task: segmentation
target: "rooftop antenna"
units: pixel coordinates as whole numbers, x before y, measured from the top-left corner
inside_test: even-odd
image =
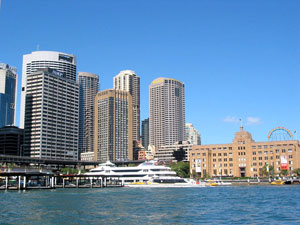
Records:
[[[241,118],[239,119],[240,123],[240,128],[242,131],[243,128],[242,119]]]

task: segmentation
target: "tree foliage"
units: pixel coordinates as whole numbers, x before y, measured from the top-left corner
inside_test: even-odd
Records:
[[[185,178],[189,178],[190,174],[189,167],[189,162],[185,162],[181,161],[182,162],[172,163],[170,166],[171,169],[176,172],[179,177]]]
[[[300,168],[296,168],[298,169],[294,169],[293,172],[294,173],[298,175],[296,176],[300,176]]]

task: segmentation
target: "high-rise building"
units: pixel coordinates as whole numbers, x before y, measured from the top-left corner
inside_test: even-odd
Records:
[[[148,118],[142,121],[142,134],[141,136],[142,144],[144,147],[144,148],[148,150],[149,142],[149,118]]]
[[[94,142],[94,119],[95,97],[99,90],[99,79],[98,75],[90,73],[84,72],[78,72],[79,98],[79,153],[93,152]]]
[[[31,74],[36,71],[40,68],[49,68],[54,69],[65,74],[65,78],[71,81],[76,81],[76,56],[64,53],[52,51],[34,51],[33,53],[27,54],[23,56],[22,80],[21,104],[20,115],[20,127],[24,129],[25,105],[25,100],[27,89],[26,85],[27,83],[27,76]]]
[[[14,125],[15,123],[15,117],[16,95],[17,71],[15,67],[12,67],[6,64],[0,63],[0,127],[3,127],[7,125]]]
[[[161,146],[167,145],[171,145],[178,141],[184,141],[185,113],[185,100],[184,83],[174,79],[166,78],[158,78],[153,81],[149,87],[149,94],[150,98],[149,107],[149,132],[150,130],[149,139],[150,145],[154,145],[157,149]]]
[[[6,126],[1,128],[0,129],[0,154],[3,155],[9,155],[22,156],[23,154],[23,146],[24,134],[24,130],[14,126]]]
[[[133,106],[132,113],[133,113],[132,118],[132,135],[133,141],[138,140],[140,140],[140,77],[136,75],[134,71],[130,70],[123,70],[125,71],[121,71],[118,75],[114,77],[114,89],[119,90],[127,91],[131,94],[132,98],[132,108]]]
[[[201,137],[199,133],[194,127],[192,123],[186,123],[185,126],[185,140],[190,142],[190,144],[197,145],[201,145]]]
[[[73,80],[67,79],[65,73],[60,72],[49,68],[31,73],[27,77],[27,83],[25,117],[24,142],[24,147],[25,155],[36,158],[58,159],[67,160],[78,160],[78,138],[79,112],[78,108],[79,104],[79,90],[78,86]]]
[[[99,92],[98,93],[95,99],[95,120],[94,143],[95,161],[106,161],[108,160],[113,161],[132,160],[133,158],[132,124],[132,98],[129,92],[125,91],[122,91],[111,89],[110,89]]]

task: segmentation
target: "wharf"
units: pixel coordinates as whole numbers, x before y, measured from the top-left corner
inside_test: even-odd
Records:
[[[120,177],[112,177],[100,175],[96,175],[90,176],[82,174],[78,175],[73,174],[71,175],[59,175],[49,172],[46,173],[42,172],[0,172],[0,190],[19,190],[42,189],[69,188],[95,188],[118,187],[123,187],[124,185],[123,181],[118,178]]]

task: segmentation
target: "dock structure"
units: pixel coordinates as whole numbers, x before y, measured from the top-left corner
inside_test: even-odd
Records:
[[[118,178],[120,177],[111,177],[103,175],[93,175],[93,176],[81,174],[75,174],[61,175],[52,173],[38,172],[0,172],[0,190],[18,190],[41,189],[69,188],[94,188],[117,187],[123,187],[124,185],[123,181]]]

